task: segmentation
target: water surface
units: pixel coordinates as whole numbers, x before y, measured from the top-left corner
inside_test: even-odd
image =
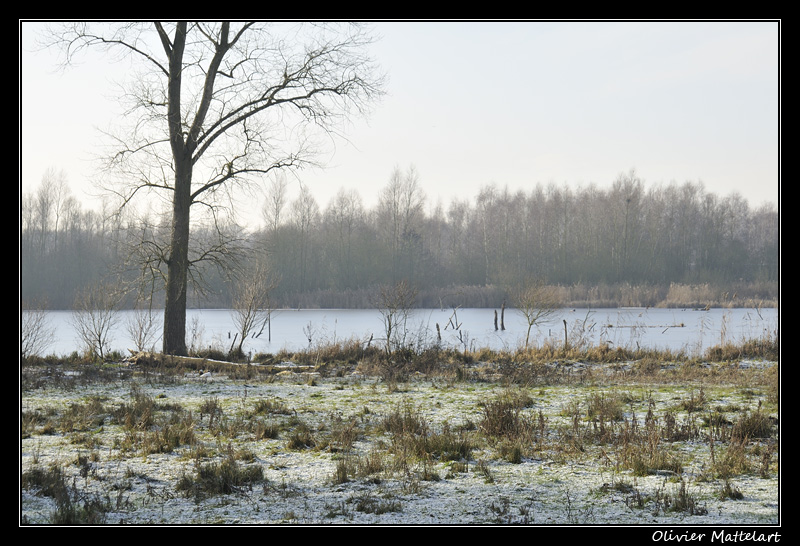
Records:
[[[778,327],[778,309],[721,309],[699,310],[687,309],[621,308],[617,309],[562,309],[532,328],[530,342],[534,346],[549,342],[563,344],[566,329],[570,343],[584,342],[593,345],[605,343],[612,347],[662,349],[698,354],[707,348],[721,343],[774,337]],[[253,353],[275,353],[282,349],[295,350],[317,345],[352,339],[381,344],[385,333],[379,310],[312,309],[308,310],[278,310],[273,312],[269,329],[265,328],[259,338],[246,340],[244,350]],[[409,343],[426,345],[440,342],[443,346],[473,349],[485,347],[496,349],[513,349],[524,345],[527,327],[524,317],[514,309],[506,309],[504,316],[505,330],[500,329],[500,309],[415,309],[408,320],[406,338]],[[227,349],[233,342],[236,330],[231,309],[193,309],[187,311],[187,344]],[[56,339],[46,352],[61,355],[68,354],[81,348],[69,311],[48,312],[48,319],[55,332]],[[110,348],[124,352],[135,347],[125,327],[132,315],[132,311],[122,311],[111,336]],[[495,310],[498,314],[498,330],[495,329]],[[160,347],[160,336],[155,348]]]

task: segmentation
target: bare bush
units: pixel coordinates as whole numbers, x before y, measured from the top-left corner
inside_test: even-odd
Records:
[[[105,283],[99,283],[90,286],[80,292],[75,301],[72,322],[80,340],[83,344],[88,355],[93,358],[104,359],[110,349],[110,343],[112,339],[112,331],[119,319],[119,312],[123,294],[113,286]]]
[[[160,322],[157,316],[150,307],[146,309],[135,309],[126,322],[126,328],[138,351],[152,351],[159,337],[159,330]]]
[[[267,263],[260,261],[245,269],[239,276],[239,281],[236,287],[233,302],[233,321],[237,328],[238,340],[237,353],[241,354],[244,342],[249,337],[258,337],[263,333],[264,329],[269,327],[273,306],[271,299],[271,293],[278,284],[278,280]]]
[[[525,348],[529,347],[530,334],[533,327],[538,324],[545,321],[560,308],[558,293],[554,287],[546,285],[543,281],[536,279],[528,279],[511,290],[512,302],[518,312],[525,318],[527,325]]]
[[[50,324],[46,312],[46,305],[39,303],[34,303],[22,301],[21,306],[20,339],[20,356],[24,359],[34,356],[38,356],[42,354],[48,346],[52,344],[55,338],[54,328]]]
[[[408,322],[416,297],[416,289],[405,280],[392,285],[381,286],[376,304],[380,312],[384,328],[387,356],[394,352],[407,347]]]

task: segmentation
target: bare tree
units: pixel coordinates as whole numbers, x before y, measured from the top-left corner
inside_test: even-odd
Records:
[[[23,219],[26,225],[36,233],[35,244],[30,246],[30,249],[42,255],[57,248],[59,229],[64,228],[60,224],[66,208],[71,205],[70,200],[72,199],[64,171],[57,171],[53,168],[48,168],[43,175],[41,182],[34,195],[30,196],[30,201],[25,205],[29,210]]]
[[[40,210],[43,233],[48,229],[52,232],[52,244],[54,248],[58,247],[59,230],[64,228],[61,224],[66,210],[71,204],[72,197],[64,170],[59,171],[51,167],[46,170],[42,178],[41,184],[37,192],[37,200]]]
[[[493,184],[482,188],[477,198],[476,209],[476,213],[480,223],[481,243],[484,265],[484,283],[487,285],[491,284],[491,279],[493,256],[496,252],[492,231],[493,213],[497,196],[497,189]]]
[[[525,318],[527,326],[525,342],[525,349],[529,347],[531,329],[536,325],[546,321],[557,311],[560,305],[555,287],[547,285],[539,279],[529,278],[521,283],[511,290],[512,303],[518,312]]]
[[[265,328],[269,328],[273,307],[271,299],[271,293],[278,284],[278,279],[266,262],[262,259],[244,269],[239,276],[233,299],[233,321],[237,328],[238,344],[235,352],[241,356],[244,342],[249,337],[259,337]]]
[[[404,173],[400,171],[399,167],[395,167],[390,175],[390,179],[379,195],[378,214],[380,226],[389,245],[391,256],[391,267],[393,283],[399,277],[407,276],[409,271],[404,271],[403,262],[413,263],[415,257],[408,244],[413,238],[420,226],[424,210],[425,194],[420,182],[416,168],[412,165]]]
[[[272,180],[269,187],[266,200],[262,208],[262,215],[269,231],[275,232],[281,224],[281,217],[287,202],[287,190],[288,184],[284,173],[278,173]]]
[[[201,207],[212,226],[217,224],[220,214],[229,209],[251,182],[262,180],[271,172],[310,165],[317,149],[309,129],[316,127],[330,137],[338,135],[342,122],[363,111],[381,92],[382,80],[365,52],[372,39],[361,25],[345,24],[323,25],[275,24],[248,22],[180,22],[172,23],[70,23],[52,33],[47,43],[62,48],[67,65],[83,50],[96,49],[139,61],[126,96],[131,106],[125,117],[133,122],[118,134],[110,165],[130,184],[115,189],[126,207],[137,195],[152,192],[164,195],[171,211],[170,239],[163,255],[166,270],[163,352],[186,355],[186,311],[192,207]]]
[[[356,231],[361,225],[365,218],[365,214],[361,198],[357,192],[341,188],[329,204],[324,215],[326,233],[332,258],[331,269],[330,273],[339,281],[340,286],[347,288],[355,288],[357,282],[359,269],[353,258],[354,249],[353,248]]]
[[[290,204],[291,222],[299,234],[297,253],[298,257],[299,289],[302,293],[307,287],[309,265],[312,255],[311,249],[312,235],[312,230],[318,222],[320,215],[319,206],[313,194],[307,186],[303,186],[299,196]]]

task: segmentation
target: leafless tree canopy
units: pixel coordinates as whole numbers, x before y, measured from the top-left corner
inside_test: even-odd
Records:
[[[108,24],[79,22],[52,28],[46,42],[61,49],[65,66],[73,62],[87,49],[99,49],[117,61],[132,61],[133,70],[131,80],[123,83],[124,120],[120,118],[108,161],[128,184],[119,193],[127,202],[143,190],[174,190],[175,150],[190,157],[193,167],[191,199],[213,209],[234,198],[243,183],[261,180],[264,174],[287,167],[299,167],[313,162],[318,148],[312,126],[322,130],[324,134],[342,136],[351,117],[364,114],[381,92],[382,78],[365,52],[372,39],[365,28],[356,24],[335,25],[282,23],[222,22],[171,23],[126,23]]]

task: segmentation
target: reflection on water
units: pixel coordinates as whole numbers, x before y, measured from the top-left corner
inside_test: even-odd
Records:
[[[531,345],[541,345],[548,342],[562,345],[566,334],[571,345],[582,343],[590,345],[606,343],[612,347],[667,349],[695,354],[720,343],[775,337],[778,326],[778,309],[712,309],[708,310],[623,308],[619,309],[563,309],[549,317],[546,322],[535,326],[531,333]],[[246,340],[244,350],[253,353],[275,353],[282,349],[295,350],[317,345],[352,339],[379,341],[384,334],[380,313],[376,310],[316,310],[278,310],[273,313],[269,330],[265,329],[260,338]],[[527,324],[521,314],[512,309],[506,309],[504,316],[505,331],[499,328],[500,310],[498,309],[498,330],[495,329],[495,309],[422,309],[413,311],[407,327],[407,342],[429,345],[438,342],[437,323],[443,346],[473,349],[486,347],[494,349],[513,349],[524,345]],[[197,345],[228,349],[236,333],[231,311],[203,309],[187,311],[187,337],[193,337]],[[55,329],[56,341],[47,349],[47,353],[68,354],[80,348],[69,311],[48,312],[51,327]],[[123,310],[112,335],[111,348],[123,352],[135,348],[125,327],[133,312]]]

